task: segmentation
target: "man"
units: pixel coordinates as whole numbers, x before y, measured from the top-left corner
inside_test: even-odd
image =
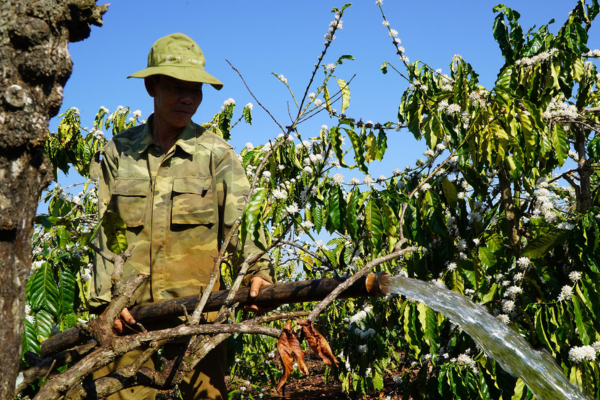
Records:
[[[250,185],[233,148],[223,139],[190,121],[203,99],[203,84],[208,83],[220,91],[222,83],[204,70],[205,61],[203,53],[195,42],[184,34],[176,33],[160,39],[154,43],[148,56],[148,67],[130,76],[144,79],[147,92],[154,100],[154,112],[143,125],[129,129],[115,136],[103,149],[102,170],[99,188],[99,212],[101,216],[107,209],[117,212],[127,225],[127,239],[130,246],[136,245],[124,267],[124,279],[137,272],[151,273],[151,279],[141,287],[137,304],[198,294],[202,286],[208,283],[216,255],[235,220],[241,214]],[[224,379],[224,345],[212,351],[180,385],[185,399],[227,399]],[[90,307],[99,307],[110,302],[110,275],[114,265],[98,257],[94,270],[89,299]],[[261,287],[273,283],[274,275],[268,256],[264,256],[247,273],[243,284],[251,286],[251,296],[255,297]],[[113,395],[108,399],[154,399],[154,390],[136,386]],[[95,379],[133,362],[144,349],[139,349],[124,356],[94,374]],[[126,308],[115,322],[114,329],[119,334],[127,332],[135,322]],[[168,358],[176,357],[184,348],[183,344],[165,345],[164,355]],[[259,250],[248,239],[237,265]],[[151,330],[181,325],[181,320],[175,319],[146,327]],[[240,241],[234,236],[228,249],[231,254],[235,254]],[[102,249],[107,252],[106,237],[102,231],[99,241]],[[253,311],[268,311],[253,305],[246,309]],[[154,359],[145,365],[154,369]],[[214,315],[205,315],[206,321],[211,321]]]

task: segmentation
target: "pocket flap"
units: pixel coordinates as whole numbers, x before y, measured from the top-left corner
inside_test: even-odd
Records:
[[[115,183],[113,194],[117,195],[128,196],[147,196],[149,188],[150,182],[150,178],[116,178]]]
[[[202,195],[210,188],[211,184],[211,177],[205,177],[201,178],[193,177],[185,177],[181,178],[175,178],[173,185],[173,191],[179,193],[187,193],[198,194]]]

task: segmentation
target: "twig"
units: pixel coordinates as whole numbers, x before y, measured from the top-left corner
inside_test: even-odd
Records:
[[[298,244],[295,242],[280,238],[273,238],[272,242],[279,243],[281,243],[295,247],[301,250],[310,255],[318,260],[323,264],[327,265],[331,267],[332,266],[330,261],[322,257]]]
[[[273,116],[260,102],[253,93],[248,86],[246,82],[241,74],[237,68],[236,68],[226,59],[225,61],[229,64],[234,71],[236,71],[242,80],[247,89],[251,95],[260,107],[264,109],[267,113],[280,128],[283,133],[287,132],[286,131],[283,127]]]
[[[43,379],[43,380],[47,380],[48,377],[50,373],[54,367],[54,364],[55,366],[57,360],[55,359],[53,359],[52,363],[48,369],[48,370],[45,375]]]

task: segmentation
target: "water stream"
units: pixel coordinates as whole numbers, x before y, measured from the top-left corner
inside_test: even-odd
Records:
[[[399,276],[394,277],[384,276],[381,279],[381,287],[384,292],[404,295],[425,304],[436,311],[442,313],[471,336],[485,353],[497,361],[503,369],[516,377],[522,378],[525,383],[538,399],[544,400],[575,399],[588,400],[586,396],[566,378],[561,368],[557,365],[549,354],[535,350],[516,332],[487,312],[485,308],[472,302],[466,297],[456,292],[425,282]]]

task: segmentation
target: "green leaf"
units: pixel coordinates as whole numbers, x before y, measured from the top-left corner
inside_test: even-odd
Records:
[[[75,276],[66,268],[62,268],[60,272],[60,280],[59,293],[61,309],[61,314],[65,315],[73,312],[77,289],[77,282]]]
[[[24,328],[23,339],[22,344],[23,348],[22,351],[24,355],[27,351],[31,351],[39,355],[41,350],[41,345],[37,338],[37,334],[35,326],[35,321],[32,325],[26,318],[24,324]]]
[[[317,233],[320,233],[321,228],[322,230],[323,222],[322,213],[320,207],[316,205],[312,207],[313,217],[313,222],[315,226]]]
[[[429,223],[432,231],[437,234],[441,236],[447,236],[447,229],[444,216],[443,209],[440,199],[436,192],[432,190],[426,192],[424,200],[423,205],[425,209],[423,211],[426,216]]]
[[[364,157],[365,152],[362,142],[360,138],[357,133],[350,129],[343,128],[348,135],[352,143],[354,152],[354,158],[361,172],[368,174],[368,168],[366,164],[365,155]]]
[[[387,74],[388,70],[387,69],[388,62],[384,62],[381,66],[380,69],[383,74]]]
[[[455,185],[445,176],[442,180],[442,190],[445,198],[449,205],[453,208],[457,208],[458,202],[458,191]]]
[[[410,348],[414,353],[418,358],[421,351],[421,346],[416,334],[416,323],[413,308],[411,303],[404,310],[404,326],[405,338]]]
[[[330,96],[329,91],[326,84],[324,84],[323,87],[323,94],[327,111],[329,111],[331,117],[333,115],[331,105],[331,100]]]
[[[107,239],[107,246],[112,253],[119,254],[127,250],[128,246],[126,235],[126,225],[119,215],[115,212],[107,211],[104,215],[102,222],[102,226]]]
[[[569,231],[560,230],[558,231],[542,234],[528,242],[527,246],[525,248],[522,255],[529,258],[534,259],[540,258],[544,256],[552,249],[556,246],[563,243],[568,235],[569,235]]]
[[[35,219],[35,223],[38,224],[42,225],[46,230],[47,231],[51,229],[59,220],[59,218],[57,217],[50,217],[42,215],[38,215]]]
[[[525,384],[523,380],[520,378],[518,378],[517,382],[515,387],[513,397],[512,395],[511,400],[521,400],[523,396],[525,388]]]
[[[251,108],[247,105],[243,108],[242,112],[245,122],[251,125],[252,125],[252,112]]]
[[[436,355],[439,348],[439,343],[437,329],[437,319],[435,311],[421,302],[417,302],[417,308],[419,315],[419,320],[424,333],[423,337],[427,343],[430,347],[430,352]]]
[[[481,174],[476,170],[469,165],[463,165],[460,169],[468,183],[474,188],[476,193],[483,194],[487,194],[488,185],[487,182],[487,178]]]
[[[365,148],[366,158],[365,156],[366,162],[368,162],[369,163],[373,161],[377,158],[377,140],[375,136],[371,130],[370,132],[366,139]]]
[[[258,248],[265,251],[265,247],[261,240],[260,236],[261,222],[261,215],[263,211],[267,197],[267,189],[261,188],[256,190],[245,211],[245,215],[248,233]]]
[[[488,293],[485,294],[482,299],[482,303],[486,303],[492,301],[497,291],[498,286],[497,283],[494,283],[488,292]]]
[[[344,160],[344,154],[342,144],[341,135],[339,127],[335,126],[330,129],[330,136],[333,149],[339,162],[342,167],[347,167]]]
[[[542,316],[543,308],[539,308],[536,313],[535,320],[535,330],[538,338],[542,344],[547,350],[551,352],[554,357],[556,357],[556,354],[547,337],[546,333],[546,329],[544,328]]]
[[[52,315],[57,315],[59,311],[59,293],[56,285],[52,268],[48,262],[45,262],[34,274],[31,279],[32,280],[30,290],[31,296],[32,310],[37,311],[44,309],[48,310],[54,314]]]
[[[554,124],[554,129],[552,133],[552,142],[554,150],[560,166],[564,164],[567,159],[568,155],[569,145],[567,133],[562,125],[558,123]]]
[[[532,156],[536,143],[536,136],[533,130],[533,124],[529,114],[517,107],[517,112],[521,121],[521,125],[527,154]]]
[[[380,373],[376,372],[373,378],[373,386],[375,391],[378,391],[383,389],[384,385],[384,383],[382,375]]]
[[[365,217],[366,221],[367,229],[371,237],[371,242],[373,250],[373,254],[377,254],[381,249],[382,241],[382,237],[384,229],[383,224],[383,220],[380,211],[377,206],[373,200],[369,200],[365,209]]]
[[[345,81],[340,79],[336,79],[342,93],[342,103],[341,112],[344,113],[347,108],[348,108],[351,95],[350,94],[350,90],[348,85]]]
[[[342,64],[343,62],[343,60],[355,60],[355,58],[351,55],[343,55],[339,57],[336,63],[337,64]],[[347,8],[345,7],[349,5],[347,5],[342,9]]]
[[[37,338],[39,342],[43,342],[45,340],[50,336],[54,322],[53,316],[46,310],[44,309],[36,313]]]
[[[581,302],[578,297],[573,295],[571,299],[573,302],[574,307],[575,321],[577,328],[577,332],[581,340],[584,345],[589,345],[596,340],[596,333],[593,326],[593,323],[589,315],[587,310]]]
[[[335,230],[341,230],[343,226],[344,205],[343,203],[344,201],[342,192],[341,187],[337,186],[332,188],[330,192],[328,212],[329,212],[329,218]]]
[[[504,12],[503,12],[496,16],[493,26],[493,35],[500,47],[502,54],[505,59],[507,64],[511,64],[514,62],[513,57],[513,51],[509,41],[508,29],[505,25]],[[497,12],[496,7],[495,7],[493,12]]]
[[[494,266],[497,262],[493,252],[488,248],[486,247],[479,247],[478,252],[480,261],[486,268],[486,269]]]

